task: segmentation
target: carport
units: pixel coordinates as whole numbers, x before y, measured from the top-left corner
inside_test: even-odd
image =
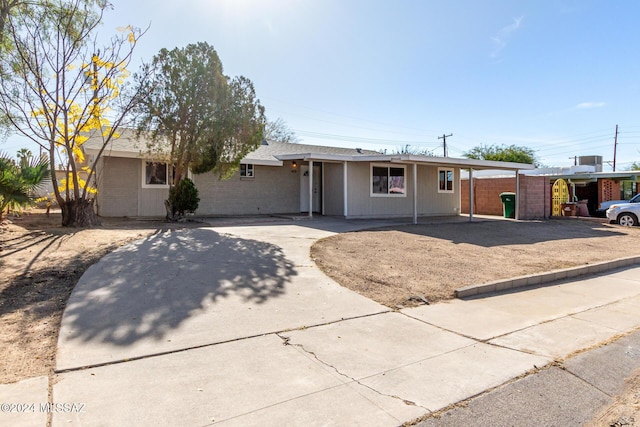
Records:
[[[275,156],[281,161],[307,162],[309,174],[308,185],[300,191],[306,193],[304,199],[309,201],[308,215],[313,217],[313,193],[319,189],[313,186],[313,176],[314,164],[322,165],[322,183],[320,187],[322,206],[322,213],[325,214],[326,200],[336,201],[336,194],[341,193],[341,204],[339,212],[332,210],[331,214],[338,213],[346,218],[355,217],[365,217],[378,218],[389,216],[412,215],[413,223],[417,223],[420,213],[420,206],[425,206],[440,193],[455,193],[454,189],[460,187],[460,177],[459,170],[469,170],[469,199],[473,201],[473,171],[486,169],[512,171],[516,174],[516,189],[519,188],[519,171],[535,169],[535,165],[518,163],[415,155],[361,155],[357,156],[311,153],[291,154]],[[403,204],[406,209],[391,212],[378,207],[383,203],[374,204],[372,200],[376,194],[369,194],[372,185],[370,169],[385,165],[402,171],[401,178],[402,187],[400,193],[383,195],[392,198],[404,198]],[[440,174],[445,173],[445,181],[451,180],[452,185],[451,191],[440,191],[430,182],[419,179],[419,170],[430,168]],[[454,206],[451,211],[435,212],[433,214],[450,215],[452,210],[459,214],[461,198],[459,190],[455,201],[449,196],[449,206]],[[516,219],[518,218],[519,202],[516,195]],[[325,170],[325,165],[333,165],[328,174]],[[334,166],[342,164],[339,174]],[[468,220],[473,221],[473,211]],[[408,206],[409,194],[412,206]],[[362,190],[366,185],[370,190]]]

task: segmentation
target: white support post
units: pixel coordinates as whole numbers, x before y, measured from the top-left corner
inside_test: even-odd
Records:
[[[325,208],[325,190],[324,192],[325,186],[325,164],[323,161],[321,164],[321,188],[320,186],[321,192],[321,213],[323,216],[326,215]]]
[[[343,165],[343,211],[345,219],[348,217],[348,184],[347,186],[348,180],[348,162],[344,160]]]
[[[414,163],[413,166],[413,224],[418,224],[417,203],[417,193],[418,195],[417,186],[417,163]]]
[[[518,170],[515,171],[516,177],[516,189],[515,194],[516,192],[515,199],[515,220],[519,220],[520,215],[519,214],[520,201],[519,203],[520,195],[520,175]]]
[[[311,217],[313,216],[313,162],[314,161],[310,160],[308,161],[309,165],[309,189],[308,187],[309,195],[309,212],[308,216]]]
[[[473,220],[474,207],[473,202],[474,198],[473,189],[473,169],[470,168],[469,171],[469,221],[472,222]]]

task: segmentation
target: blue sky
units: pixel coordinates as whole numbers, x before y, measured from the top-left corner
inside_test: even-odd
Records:
[[[269,119],[282,118],[304,143],[394,151],[407,144],[442,155],[440,135],[454,135],[447,139],[450,157],[462,157],[464,152],[479,144],[516,144],[534,148],[542,163],[552,166],[573,165],[573,155],[600,155],[612,162],[615,126],[619,125],[617,162],[619,170],[640,159],[640,11],[640,1],[546,0],[505,1],[491,0],[185,0],[111,0],[115,8],[107,13],[101,32],[107,36],[120,26],[151,27],[137,45],[135,71],[142,60],[148,61],[160,50],[205,40],[216,48],[228,76],[243,75],[252,80]],[[23,145],[9,139],[1,148],[11,153]]]

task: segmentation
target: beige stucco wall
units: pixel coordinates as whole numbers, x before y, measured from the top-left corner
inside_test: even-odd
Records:
[[[325,210],[324,211],[325,215],[340,216],[344,216],[344,211],[343,207],[344,203],[343,168],[343,163],[324,163],[324,177],[323,181]]]
[[[353,163],[349,165],[348,176],[349,185],[348,192],[348,217],[352,218],[381,217],[408,217],[413,215],[413,165],[406,165],[405,179],[407,192],[405,197],[371,197],[370,192],[370,176],[371,172],[369,163]],[[459,169],[454,169],[454,193],[438,193],[438,168],[429,166],[418,166],[417,180],[418,194],[417,212],[419,216],[458,215],[460,206],[459,177]]]
[[[199,190],[200,204],[196,215],[237,215],[260,214],[291,213],[300,212],[300,177],[298,171],[291,167],[291,162],[285,162],[284,166],[254,166],[254,178],[241,178],[238,171],[232,177],[224,181],[220,181],[214,173],[207,173],[193,176],[193,180]]]
[[[458,168],[453,168],[454,172],[453,193],[439,193],[438,188],[439,184],[438,167],[424,166],[418,166],[418,216],[439,216],[456,215],[460,214],[460,172]]]
[[[192,176],[201,200],[196,215],[237,215],[295,213],[300,212],[300,170],[293,168],[291,162],[285,162],[283,166],[266,166],[254,165],[254,178],[241,178],[238,171],[229,180],[221,181],[213,172]],[[164,201],[169,193],[167,188],[142,188],[142,160],[112,157],[101,160],[98,178],[99,191],[97,199],[98,214],[102,216],[165,216]],[[348,218],[395,217],[409,217],[413,215],[413,165],[406,165],[406,197],[372,197],[370,193],[370,163],[353,163],[348,164]],[[460,188],[459,169],[454,169],[454,193],[438,193],[438,167],[418,166],[418,216],[457,215],[460,211]],[[344,216],[343,163],[325,162],[323,175],[324,211],[326,215]]]
[[[97,170],[97,179],[99,192],[96,199],[98,215],[108,217],[138,216],[138,195],[141,188],[141,159],[134,159],[111,157],[104,157],[100,159]]]
[[[370,177],[371,171],[369,163],[353,163],[349,165],[348,174],[348,217],[371,217],[384,216],[388,217],[399,216],[408,216],[412,215],[413,210],[412,191],[412,181],[406,179],[407,195],[404,197],[372,197],[370,194]],[[406,177],[410,176],[410,169],[407,167]]]
[[[135,158],[103,157],[100,161],[98,167],[98,180],[97,211],[98,215],[106,217],[133,217],[140,216],[163,217],[167,214],[164,205],[164,201],[168,196],[168,187],[154,188],[143,188],[142,181],[143,160]]]

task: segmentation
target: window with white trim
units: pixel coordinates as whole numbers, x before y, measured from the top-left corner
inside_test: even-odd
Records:
[[[454,183],[453,185],[454,177],[454,169],[440,168],[438,170],[439,180],[438,193],[454,193]]]
[[[145,188],[169,188],[169,177],[168,164],[163,162],[143,161],[143,179],[142,186]]]
[[[378,164],[371,164],[371,191],[370,195],[373,197],[406,197],[406,166],[402,165],[398,166],[393,166]]]
[[[245,178],[254,178],[254,165],[252,164],[240,164],[240,177]]]

